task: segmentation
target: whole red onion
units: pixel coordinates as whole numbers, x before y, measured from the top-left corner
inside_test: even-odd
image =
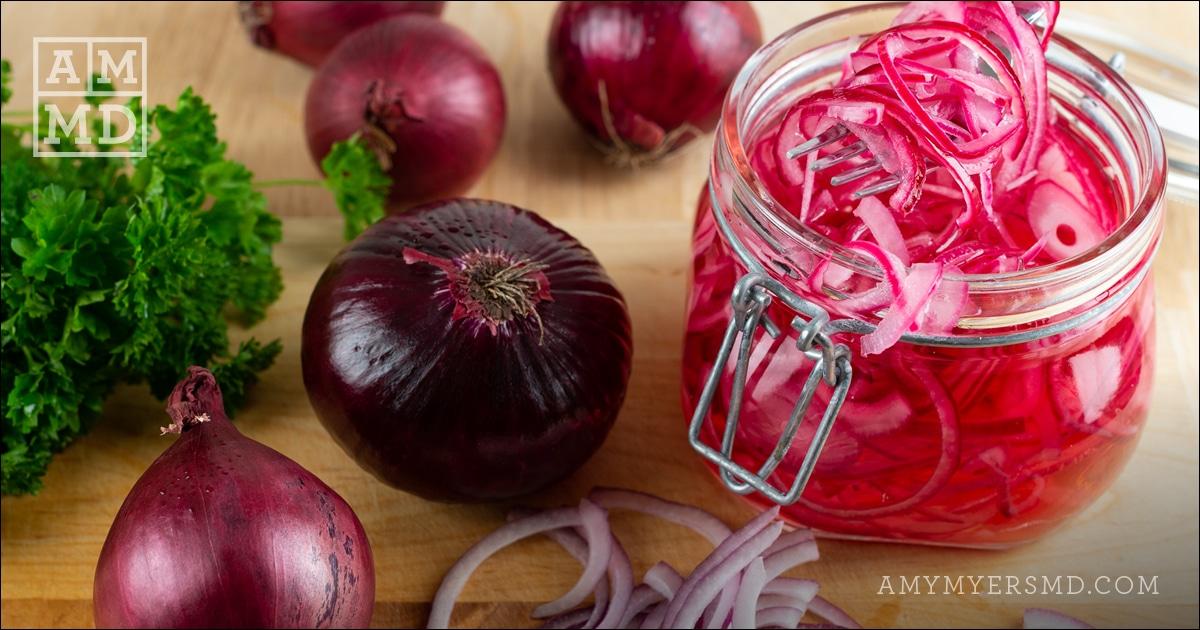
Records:
[[[97,627],[270,627],[287,628],[368,627],[374,601],[374,567],[368,539],[354,512],[341,497],[310,472],[274,450],[244,436],[227,420],[217,382],[209,371],[193,366],[169,397],[167,409],[173,423],[162,432],[180,432],[180,437],[151,465],[133,487],[116,516],[101,553],[94,581],[94,613]]]
[[[304,114],[309,150],[319,164],[334,143],[358,134],[376,151],[392,179],[391,199],[398,204],[413,204],[461,194],[477,180],[497,152],[505,125],[505,100],[498,73],[485,54],[464,32],[442,21],[427,16],[409,15],[387,19],[358,31],[343,41],[322,65],[309,88]]]
[[[592,254],[576,240],[533,213],[499,202],[459,199],[429,204],[385,219],[366,230],[331,262],[312,293],[303,325],[302,368],[308,395],[320,419],[349,454],[383,481],[425,497],[446,500],[496,500],[539,490],[573,472],[600,446],[613,423],[626,393],[631,353],[630,324],[623,297]]]
[[[241,0],[239,4],[239,16],[253,43],[268,50],[273,50],[311,66],[318,66],[339,42],[353,31],[391,16],[412,13],[420,13],[439,16],[445,8],[445,1],[295,1]]]
[[[582,2],[561,2],[551,25],[548,46],[549,67],[558,94],[575,119],[615,162],[636,164],[657,159],[715,127],[726,91],[745,61],[762,43],[761,29],[753,9],[747,2],[698,1],[694,2]]]

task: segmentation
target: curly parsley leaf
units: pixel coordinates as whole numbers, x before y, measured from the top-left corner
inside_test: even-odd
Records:
[[[192,364],[210,365],[219,378],[231,411],[243,400],[247,389],[279,353],[279,343],[245,342],[231,355],[226,314],[233,313],[246,324],[259,320],[281,292],[280,272],[271,259],[272,248],[281,238],[280,221],[266,210],[265,197],[253,187],[250,171],[226,157],[210,107],[188,89],[172,107],[158,106],[148,112],[150,140],[146,157],[132,160],[108,157],[37,159],[22,141],[27,135],[14,125],[3,124],[0,256],[0,349],[5,368],[0,372],[3,452],[0,456],[0,489],[5,495],[35,492],[52,457],[85,432],[99,414],[105,398],[119,382],[147,382],[155,395],[164,396]],[[135,100],[128,105],[139,115],[142,105]]]
[[[249,387],[257,382],[259,373],[271,365],[282,349],[279,339],[264,345],[253,338],[239,345],[239,350],[231,357],[215,364],[212,369],[213,373],[221,387],[223,399],[230,416],[245,402]]]
[[[335,201],[345,218],[344,236],[346,240],[351,240],[386,214],[386,204],[391,181],[383,170],[377,157],[362,139],[356,135],[345,141],[335,143],[321,165],[326,177],[325,186],[333,192]]]
[[[9,86],[11,81],[11,63],[7,60],[0,60],[0,105],[7,104],[11,97],[12,91]]]

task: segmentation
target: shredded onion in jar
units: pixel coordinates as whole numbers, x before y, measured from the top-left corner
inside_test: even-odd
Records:
[[[1120,222],[1113,190],[1078,139],[1058,129],[1049,94],[1045,50],[1059,9],[1055,2],[911,2],[885,30],[863,39],[846,59],[834,86],[802,95],[765,134],[750,143],[751,164],[765,182],[769,193],[812,229],[877,265],[886,277],[881,284],[862,274],[846,274],[831,260],[817,261],[807,275],[810,290],[840,297],[831,307],[844,316],[878,322],[876,332],[863,339],[862,355],[881,353],[909,332],[944,334],[954,329],[959,319],[973,312],[961,275],[1003,273],[1044,265],[1074,256],[1097,246]],[[798,157],[788,155],[796,146],[841,127],[846,133],[840,139]],[[878,173],[834,186],[830,178],[878,163]],[[898,182],[892,189],[855,200],[853,194],[889,178]],[[813,171],[818,159],[837,155],[836,167]],[[1047,27],[1039,29],[1025,19],[1037,11]],[[865,241],[881,248],[886,257],[852,244]]]

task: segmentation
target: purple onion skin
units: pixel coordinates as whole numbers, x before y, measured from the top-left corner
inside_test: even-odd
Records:
[[[632,153],[666,154],[696,137],[686,126],[705,133],[715,128],[725,94],[743,64],[762,43],[761,28],[753,8],[746,2],[697,1],[693,2],[560,2],[551,26],[548,47],[549,68],[559,97],[586,132],[605,147],[619,150],[622,142]],[[619,144],[605,125],[600,96],[602,82]]]
[[[533,213],[492,201],[457,199],[429,204],[376,223],[335,257],[313,291],[303,324],[302,368],[309,399],[326,428],[353,458],[386,483],[430,499],[452,501],[500,500],[536,491],[570,475],[598,449],[612,426],[626,393],[632,348],[630,323],[623,297],[591,253],[576,240]],[[536,313],[504,320],[491,329],[484,319],[461,310],[446,271],[428,262],[412,260],[416,254],[450,261],[476,251],[496,251],[543,267],[550,298],[535,303]]]
[[[94,610],[96,627],[199,628],[260,627],[283,628],[367,627],[371,618],[375,587],[373,560],[367,536],[350,506],[316,476],[281,454],[240,434],[227,419],[215,379],[209,371],[194,366],[172,394],[167,407],[174,423],[184,426],[181,434],[138,480],[120,509],[101,552],[94,583]],[[207,413],[208,422],[192,421]]]
[[[239,16],[253,43],[262,48],[275,51],[310,66],[317,67],[341,40],[354,31],[392,16],[415,13],[440,16],[445,9],[445,1],[294,1],[242,0],[239,4]]]
[[[359,30],[342,42],[319,69],[308,91],[305,109],[305,124],[309,151],[319,165],[334,143],[358,134],[376,150],[393,182],[390,198],[395,206],[406,206],[462,194],[478,180],[500,147],[506,116],[506,103],[498,72],[481,48],[461,30],[436,18],[420,15],[408,15],[388,19]]]

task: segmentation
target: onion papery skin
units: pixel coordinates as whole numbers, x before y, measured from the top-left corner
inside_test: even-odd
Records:
[[[392,181],[390,200],[399,207],[460,195],[478,180],[499,149],[506,119],[506,102],[498,71],[484,52],[467,34],[445,22],[425,15],[405,15],[384,20],[357,31],[342,42],[319,69],[308,90],[305,108],[305,126],[309,151],[318,165],[334,144],[357,134],[374,149]]]
[[[636,164],[663,157],[699,135],[714,130],[725,94],[742,65],[762,43],[761,28],[753,8],[746,2],[584,2],[561,2],[552,21],[548,43],[549,67],[558,95],[576,121],[614,162]]]
[[[603,442],[624,399],[633,344],[624,298],[591,253],[576,240],[533,213],[499,202],[459,199],[426,205],[376,223],[335,257],[314,289],[304,320],[302,362],[305,384],[315,412],[345,450],[369,471],[393,486],[432,499],[462,501],[500,500],[538,490],[568,475],[585,461]],[[492,252],[529,266],[533,311],[502,321],[487,321],[456,300],[447,266],[482,252]]]
[[[215,378],[206,369],[194,367],[170,396],[168,409],[181,434],[137,481],[117,514],[101,553],[94,582],[94,610],[96,627],[197,628],[261,627],[282,628],[369,627],[374,601],[375,581],[372,553],[364,529],[350,506],[315,475],[276,451],[242,435],[226,418]]]
[[[314,68],[323,61],[337,44],[349,34],[363,27],[395,15],[419,13],[440,17],[445,7],[445,1],[294,1],[242,0],[239,4],[239,15],[252,43],[262,48],[275,51]]]

